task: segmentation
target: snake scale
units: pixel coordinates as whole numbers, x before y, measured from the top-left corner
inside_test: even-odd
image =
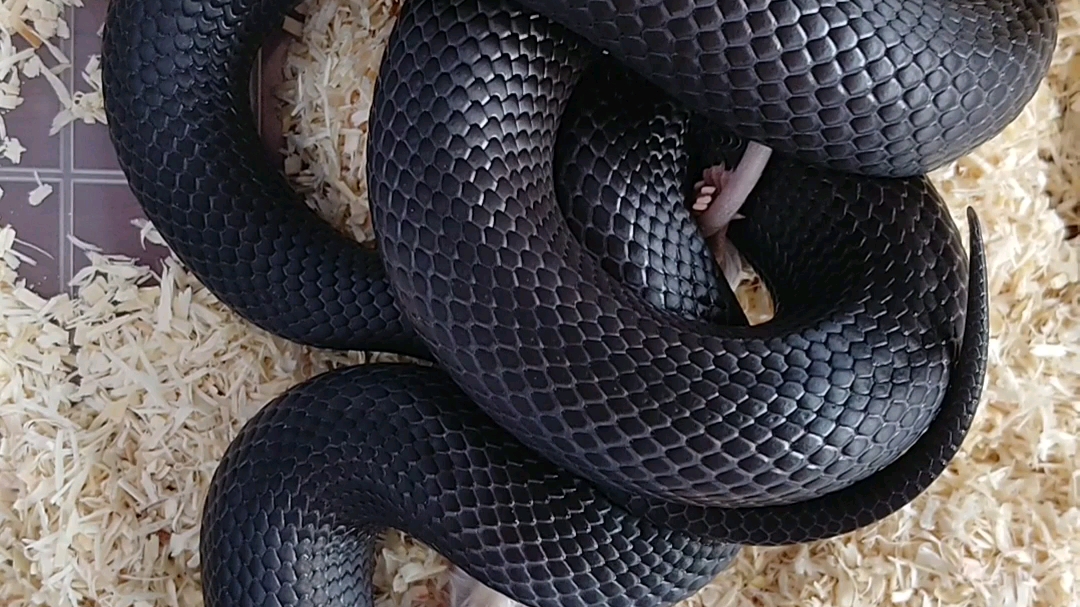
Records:
[[[110,134],[131,189],[172,250],[221,301],[257,327],[309,347],[392,352],[433,363],[384,363],[337,369],[304,382],[271,402],[245,425],[221,461],[205,503],[201,547],[204,595],[208,606],[371,605],[375,537],[392,526],[430,545],[479,582],[531,607],[655,607],[686,599],[731,564],[741,545],[778,545],[836,536],[878,521],[912,501],[941,474],[963,441],[981,396],[988,342],[986,270],[979,222],[969,208],[969,253],[939,194],[925,175],[999,133],[1021,110],[1046,72],[1056,40],[1057,8],[1043,0],[405,0],[384,52],[368,123],[366,176],[378,250],[362,246],[319,219],[270,161],[257,135],[247,87],[256,50],[296,4],[293,0],[111,0],[103,36],[103,81]],[[737,162],[750,140],[776,151],[727,236],[762,277],[776,305],[773,319],[751,326],[722,276],[686,202],[703,168]]]

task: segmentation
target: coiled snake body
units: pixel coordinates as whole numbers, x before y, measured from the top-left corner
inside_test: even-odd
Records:
[[[728,565],[741,544],[774,545],[833,537],[879,520],[907,504],[937,479],[959,447],[977,407],[987,360],[987,289],[979,225],[969,210],[970,260],[941,198],[924,175],[998,133],[1033,95],[1056,41],[1056,9],[1050,1],[788,0],[409,0],[402,8],[382,61],[369,126],[366,173],[379,252],[360,247],[310,212],[261,149],[246,86],[255,52],[292,6],[292,0],[112,0],[103,39],[103,80],[110,131],[122,166],[143,208],[176,254],[218,298],[252,323],[286,339],[323,348],[380,350],[427,359],[437,366],[368,365],[326,373],[283,394],[247,424],[223,458],[206,501],[201,549],[207,605],[369,604],[374,533],[398,527],[432,546],[484,584],[531,606],[662,605],[688,597]],[[760,141],[777,151],[728,235],[763,277],[777,306],[772,321],[748,325],[684,202],[700,169],[737,158],[746,140]]]

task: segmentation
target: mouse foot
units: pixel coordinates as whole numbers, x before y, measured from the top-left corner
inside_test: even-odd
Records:
[[[727,230],[731,221],[743,218],[737,212],[738,208],[730,209],[720,208],[721,213],[726,217],[706,240],[728,284],[734,289],[741,278],[741,259],[738,252],[727,237]],[[701,226],[701,216],[707,211],[713,210],[713,205],[720,206],[724,202],[718,200],[720,192],[730,180],[733,173],[721,164],[704,170],[703,179],[695,184],[692,211]]]
[[[771,154],[771,149],[751,141],[735,169],[729,169],[723,164],[710,167],[703,171],[702,179],[695,184],[692,210],[702,232],[713,253],[726,280],[733,289],[738,285],[742,277],[742,261],[737,250],[727,237],[727,229],[733,221],[744,218],[738,212],[759,180]]]

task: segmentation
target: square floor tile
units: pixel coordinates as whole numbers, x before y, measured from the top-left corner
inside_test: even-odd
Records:
[[[160,268],[159,261],[168,255],[167,249],[148,242],[144,245],[140,242],[139,229],[131,223],[133,219],[146,218],[127,183],[102,183],[76,179],[73,183],[72,218],[72,232],[76,238],[98,247],[107,253],[130,256],[151,267]],[[76,250],[73,262],[73,271],[77,272],[88,264],[85,255]]]
[[[76,170],[104,170],[115,171],[119,170],[115,152],[109,137],[107,126],[103,124],[87,124],[78,120],[73,126],[73,165]],[[88,86],[82,79],[82,73],[90,57],[101,52],[101,40],[97,33],[106,16],[107,2],[96,0],[88,3],[83,7],[75,11],[74,22],[72,26],[73,34],[75,85],[76,90],[88,90]]]
[[[41,180],[53,187],[53,194],[36,207],[28,204],[28,194],[39,185],[33,180],[15,180],[8,178],[0,178],[0,186],[4,191],[4,195],[0,200],[0,223],[13,226],[20,243],[15,246],[18,251],[33,258],[37,265],[21,264],[18,270],[19,276],[26,278],[28,287],[44,297],[51,297],[66,289],[68,278],[62,275],[62,254],[65,244],[61,238],[62,186],[61,181]]]
[[[22,95],[24,99],[21,105],[5,114],[4,120],[9,136],[17,138],[25,149],[19,164],[13,164],[6,158],[0,158],[0,167],[9,167],[23,169],[34,169],[57,170],[61,168],[61,143],[60,134],[49,135],[53,119],[61,109],[60,102],[51,86],[42,76],[22,80]]]

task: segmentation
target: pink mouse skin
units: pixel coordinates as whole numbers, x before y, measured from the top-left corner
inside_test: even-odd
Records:
[[[703,177],[695,185],[695,197],[692,208],[702,233],[709,245],[728,283],[734,289],[739,282],[741,275],[741,262],[737,251],[727,237],[727,230],[732,221],[744,218],[738,212],[759,180],[772,152],[771,148],[751,141],[735,169],[728,169],[722,164],[711,167],[703,171]]]

